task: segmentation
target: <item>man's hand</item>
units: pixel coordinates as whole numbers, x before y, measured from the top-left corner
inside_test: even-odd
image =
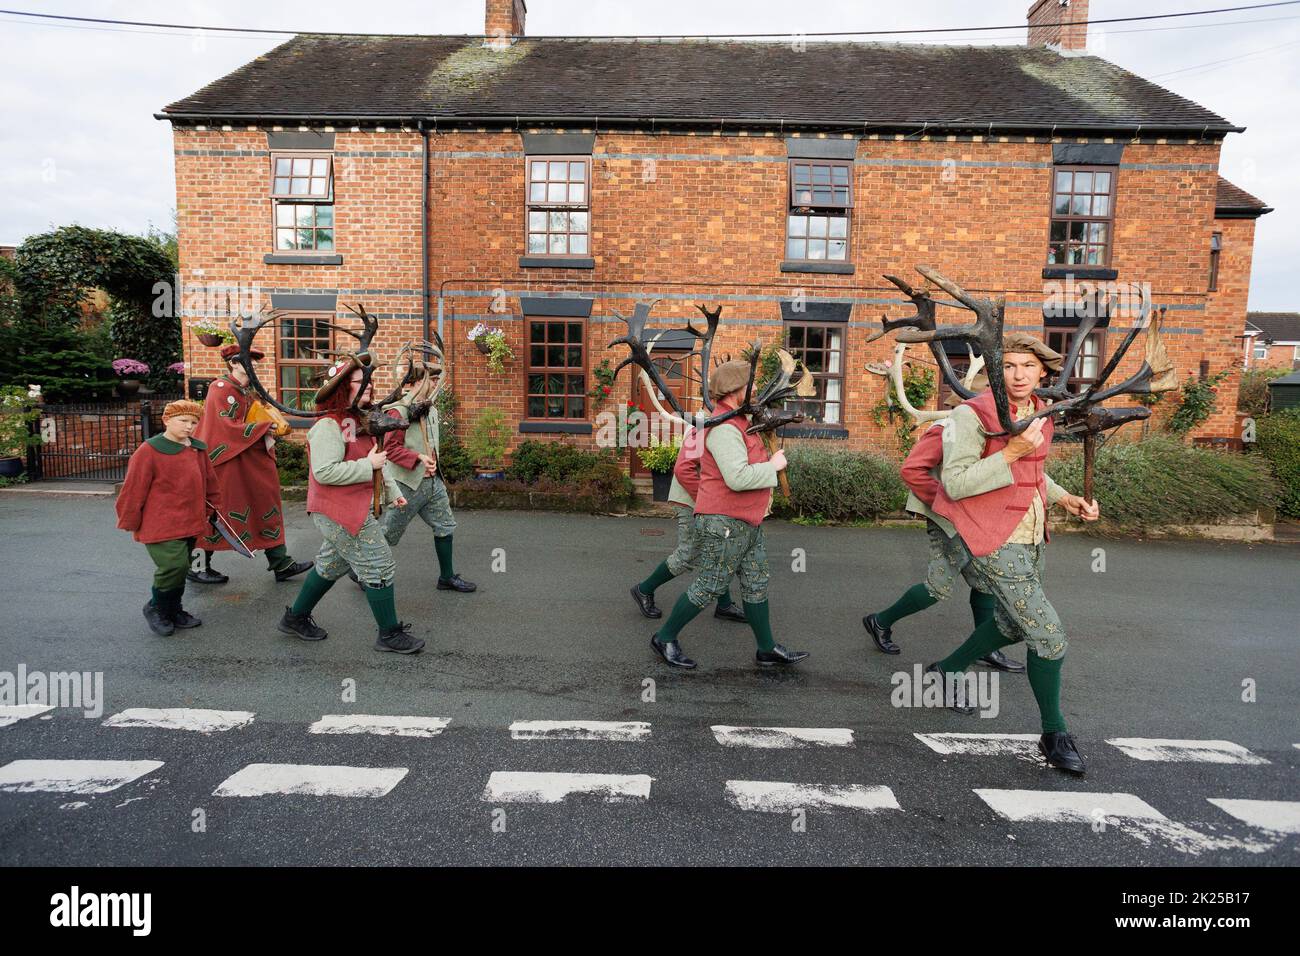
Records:
[[[435,454],[421,454],[417,457],[424,463],[426,476],[431,476],[435,475],[437,463]]]
[[[392,503],[398,508],[404,508],[408,505],[408,500],[404,496],[400,496]]]
[[[788,463],[783,450],[778,449],[772,456],[770,460],[776,470],[779,472],[785,469]]]
[[[1039,418],[1032,421],[1026,429],[1020,434],[1011,438],[1008,443],[1002,450],[1002,454],[1009,464],[1014,462],[1030,454],[1040,447],[1044,441],[1042,433],[1044,418]]]
[[[376,444],[368,454],[367,458],[373,470],[378,471],[387,463],[387,456],[381,445]]]
[[[1068,494],[1059,501],[1069,513],[1086,521],[1096,521],[1099,517],[1099,506],[1096,501],[1088,501],[1080,496]]]

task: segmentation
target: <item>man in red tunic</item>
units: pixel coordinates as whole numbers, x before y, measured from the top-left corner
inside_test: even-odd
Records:
[[[265,549],[268,568],[278,581],[286,581],[312,568],[311,561],[295,562],[287,551],[281,494],[270,421],[249,422],[247,418],[256,396],[249,386],[248,374],[238,362],[239,346],[230,344],[220,352],[228,370],[210,385],[196,437],[206,445],[221,488],[225,517],[248,549]],[[221,535],[213,534],[202,536],[203,568],[187,572],[187,581],[218,585],[230,579],[210,566],[213,552],[233,550]],[[249,351],[254,363],[264,357],[260,350]]]

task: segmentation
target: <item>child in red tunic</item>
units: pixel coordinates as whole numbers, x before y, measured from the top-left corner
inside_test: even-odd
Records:
[[[176,628],[194,628],[202,622],[180,606],[195,538],[211,533],[211,515],[222,506],[217,480],[204,443],[191,437],[202,413],[202,406],[189,400],[168,403],[163,413],[165,432],[146,440],[131,456],[124,484],[116,502],[118,528],[132,532],[134,539],[145,545],[156,566],[151,600],[142,609],[150,629],[161,636],[171,635]]]

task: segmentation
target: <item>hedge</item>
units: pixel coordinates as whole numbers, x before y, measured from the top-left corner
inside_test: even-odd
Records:
[[[899,476],[897,464],[882,456],[839,449],[824,449],[799,446],[786,449],[791,498],[778,509],[780,514],[820,520],[838,521],[875,520],[903,509],[908,491]]]
[[[1292,408],[1260,417],[1256,421],[1256,449],[1269,463],[1279,486],[1279,511],[1289,517],[1300,518],[1300,409]]]

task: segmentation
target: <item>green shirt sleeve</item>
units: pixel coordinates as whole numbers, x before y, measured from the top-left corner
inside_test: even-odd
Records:
[[[986,458],[982,457],[986,439],[975,412],[968,407],[958,406],[953,412],[943,432],[943,463],[940,478],[947,495],[954,501],[986,493],[1012,484],[1014,480],[1010,466],[1000,453]]]
[[[740,492],[777,487],[777,471],[771,462],[750,463],[744,439],[739,430],[728,426],[709,428],[706,440],[706,448],[713,457],[728,487],[733,491]]]
[[[1047,501],[1049,506],[1055,504],[1064,497],[1069,494],[1067,490],[1054,481],[1049,475],[1045,475],[1047,495]]]
[[[371,481],[373,469],[367,459],[344,461],[346,449],[342,431],[337,423],[329,418],[319,420],[309,431],[308,437],[312,474],[320,484],[343,486]]]

